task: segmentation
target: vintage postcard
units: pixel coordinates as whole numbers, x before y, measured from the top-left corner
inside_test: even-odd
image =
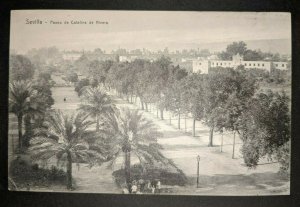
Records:
[[[273,12],[217,12],[149,11],[53,10],[11,10],[9,70],[9,99],[8,170],[9,190],[18,191],[97,193],[128,194],[217,195],[239,196],[256,195],[290,195],[291,99],[291,13]]]

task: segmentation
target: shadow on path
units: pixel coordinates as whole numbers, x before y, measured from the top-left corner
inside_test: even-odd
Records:
[[[289,177],[283,176],[278,173],[267,172],[265,173],[253,173],[248,175],[242,174],[231,175],[223,174],[217,174],[212,176],[202,175],[199,176],[199,192],[202,189],[207,189],[208,194],[210,190],[215,193],[222,192],[221,194],[228,194],[232,193],[235,194],[239,194],[239,192],[260,192],[257,194],[281,193],[289,193]],[[188,177],[188,181],[190,185],[194,185],[195,187],[196,181],[196,177]]]

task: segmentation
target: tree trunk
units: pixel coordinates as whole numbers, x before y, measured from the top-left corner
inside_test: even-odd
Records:
[[[193,122],[193,137],[195,137],[195,129],[196,119],[194,117]]]
[[[144,110],[144,104],[141,98],[140,99],[142,110]]]
[[[131,182],[130,165],[131,165],[130,155],[130,151],[126,151],[125,154],[125,177],[127,186],[129,187],[129,183]],[[129,189],[128,189],[129,191],[131,190]]]
[[[187,131],[187,118],[185,113],[185,134]]]
[[[232,155],[232,159],[234,159],[235,147],[235,136],[236,132],[234,131],[233,144],[233,150]]]
[[[19,144],[19,150],[22,150],[23,146],[22,141],[22,124],[23,116],[21,112],[18,116],[18,130]]]
[[[24,118],[24,126],[25,130],[24,134],[22,138],[22,143],[23,147],[28,147],[29,145],[30,140],[33,134],[32,133],[31,117],[29,115],[25,115]]]
[[[160,115],[162,121],[164,118],[163,113],[163,109],[160,109]]]
[[[133,103],[133,95],[131,93],[131,103]]]
[[[207,146],[212,147],[213,145],[213,135],[214,127],[213,125],[210,129],[209,143],[209,145]]]
[[[146,112],[148,112],[148,104],[146,103],[145,102]]]
[[[156,114],[158,119],[159,116],[158,113],[159,115],[158,111],[158,107],[157,110],[156,109],[157,112]]]
[[[99,132],[99,118],[97,114],[96,117],[96,132]]]
[[[70,152],[68,152],[67,155],[67,189],[71,190],[72,188],[72,158]]]
[[[178,129],[180,129],[180,115],[181,115],[179,110],[178,117]]]
[[[221,145],[220,150],[222,153],[223,143],[223,133],[222,131],[221,138]]]

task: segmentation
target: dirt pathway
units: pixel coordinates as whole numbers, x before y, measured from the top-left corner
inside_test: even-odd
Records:
[[[156,111],[148,112],[140,110],[146,118],[153,121],[164,135],[157,140],[163,147],[162,153],[168,158],[173,160],[176,165],[188,176],[191,183],[189,187],[175,187],[173,192],[183,194],[197,194],[220,195],[249,195],[288,194],[289,190],[289,180],[281,177],[277,174],[279,167],[278,163],[270,163],[265,160],[261,160],[260,165],[255,169],[250,169],[246,167],[239,151],[239,147],[236,147],[235,159],[232,159],[232,146],[229,139],[233,135],[228,133],[224,135],[225,143],[223,147],[223,152],[220,152],[220,147],[218,146],[219,140],[217,139],[215,147],[207,147],[209,129],[201,124],[198,130],[198,136],[194,137],[177,129],[175,125],[170,125],[168,119],[164,120],[156,119]],[[118,107],[128,107],[134,109],[139,109],[138,105],[130,104],[123,100],[112,95]],[[201,188],[195,189],[197,167],[197,155],[201,156],[200,165],[200,178]]]
[[[97,166],[90,168],[85,165],[87,164],[82,164],[79,168],[75,165],[73,165],[73,177],[76,181],[76,192],[100,193],[121,193],[121,189],[117,186],[112,175],[112,171],[111,169],[107,169],[107,165],[106,163],[101,166]]]

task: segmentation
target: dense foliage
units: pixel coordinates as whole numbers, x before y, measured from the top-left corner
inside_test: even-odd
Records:
[[[10,77],[10,81],[16,81],[32,79],[34,74],[35,68],[34,66],[28,58],[22,55],[11,55],[10,58],[9,66],[10,70],[10,74],[9,79]]]
[[[43,127],[36,130],[33,137],[30,142],[31,145],[29,149],[32,160],[45,162],[52,158],[56,158],[59,164],[67,167],[67,188],[72,190],[72,162],[79,163],[83,161],[88,162],[91,166],[97,163],[99,164],[105,160],[101,146],[95,145],[91,146],[87,139],[98,136],[94,132],[87,129],[94,123],[86,119],[87,115],[82,113],[78,113],[70,115],[66,115],[59,111],[52,111],[47,114]]]
[[[285,93],[276,93],[269,91],[266,93],[258,93],[249,103],[248,110],[243,113],[241,120],[241,138],[243,141],[242,151],[246,165],[251,167],[256,166],[260,158],[266,156],[270,159],[278,157],[277,158],[282,165],[283,169],[288,169],[289,157],[287,151],[288,143],[290,140],[290,120],[288,104],[288,98]]]
[[[50,169],[41,168],[38,164],[31,164],[27,161],[23,159],[19,158],[17,158],[10,163],[10,170],[9,168],[11,178],[15,183],[16,187],[20,189],[25,188],[29,189],[32,187],[48,187],[51,185],[65,185],[66,183],[66,173],[61,169],[56,168],[58,167],[53,166],[52,165]]]
[[[270,73],[256,69],[246,70],[242,65],[235,69],[229,68],[214,68],[207,74],[190,74],[182,67],[173,65],[170,58],[163,55],[155,60],[149,60],[137,59],[131,62],[89,60],[85,54],[73,63],[65,61],[62,68],[67,67],[65,81],[75,82],[75,90],[81,98],[80,112],[70,116],[58,111],[49,110],[54,103],[51,90],[53,83],[51,77],[51,72],[43,70],[47,61],[35,51],[31,51],[31,58],[34,64],[24,56],[16,55],[12,56],[10,62],[11,78],[9,96],[9,110],[18,117],[18,126],[20,150],[25,145],[29,150],[32,160],[45,162],[53,158],[58,160],[58,164],[66,165],[67,173],[54,169],[50,172],[45,170],[20,163],[14,167],[14,175],[21,176],[19,168],[25,171],[24,177],[31,173],[39,180],[40,173],[45,174],[46,180],[56,176],[58,180],[65,178],[68,189],[72,189],[72,163],[88,163],[92,166],[106,161],[113,165],[116,159],[121,155],[125,156],[124,163],[125,169],[114,172],[117,182],[124,182],[129,183],[134,179],[161,179],[164,183],[183,185],[186,181],[184,174],[176,167],[172,161],[164,157],[160,150],[161,146],[157,142],[157,138],[161,135],[153,123],[142,116],[137,110],[123,109],[117,109],[111,96],[115,91],[118,96],[131,103],[140,103],[142,110],[151,111],[151,106],[155,105],[157,110],[157,117],[164,119],[164,111],[170,112],[178,118],[178,128],[181,129],[181,118],[193,117],[193,136],[195,136],[195,127],[196,121],[200,121],[209,127],[208,146],[213,146],[213,138],[214,132],[220,132],[229,131],[239,135],[242,141],[241,151],[246,165],[250,167],[256,167],[261,159],[266,158],[278,161],[282,171],[288,172],[290,165],[290,108],[288,96],[284,92],[280,93],[256,89],[266,85],[288,83],[288,75],[275,70]],[[280,61],[280,57],[275,54],[249,50],[244,42],[235,42],[227,46],[226,51],[219,54],[221,59],[227,60],[237,53],[244,55],[245,60],[262,60],[266,58]],[[141,164],[136,168],[132,168],[131,162],[132,156],[136,156]],[[88,77],[80,80],[77,75],[77,71],[89,71]],[[53,61],[61,57],[56,49],[52,48]],[[209,51],[201,51],[205,57],[209,55]],[[25,132],[23,136],[22,126],[24,122]],[[169,54],[166,49],[163,54]],[[102,54],[101,49],[96,52]]]
[[[187,179],[185,175],[181,172],[170,172],[165,169],[155,168],[150,168],[145,171],[141,165],[135,165],[130,168],[132,180],[138,180],[142,179],[146,181],[150,181],[158,179],[165,185],[174,185],[183,186],[187,183]],[[124,169],[120,169],[113,172],[113,175],[115,178],[116,183],[120,186],[121,186],[125,183],[126,179],[124,175]]]
[[[248,49],[246,43],[242,41],[238,42],[234,42],[228,45],[225,51],[220,52],[218,55],[221,60],[231,60],[232,56],[238,54],[243,55],[245,61],[259,61],[263,60],[274,61],[287,61],[287,59],[282,57],[280,57],[279,53],[263,52],[259,50],[254,50]]]

